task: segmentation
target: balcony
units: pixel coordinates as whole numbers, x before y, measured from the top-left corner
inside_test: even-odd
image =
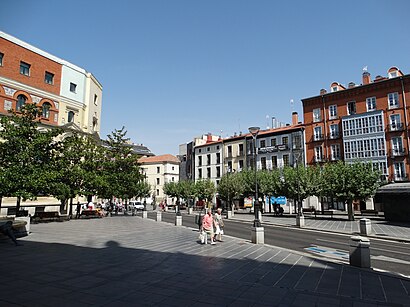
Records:
[[[341,160],[341,157],[339,156],[331,156],[330,160],[333,161],[337,161]]]
[[[400,175],[394,175],[394,181],[397,182],[403,182],[408,181],[407,174],[402,174]]]
[[[394,157],[401,157],[406,155],[406,153],[404,149],[392,149],[391,152],[391,156]]]
[[[315,157],[314,160],[316,163],[321,162],[323,162],[323,160],[324,162],[323,157]]]
[[[312,137],[312,141],[322,141],[324,139],[324,135],[322,134],[316,134]]]
[[[336,139],[340,137],[340,133],[338,132],[331,132],[328,137],[330,139]]]
[[[237,157],[241,157],[244,156],[244,151],[240,151],[237,153]]]
[[[258,154],[262,154],[267,153],[276,152],[280,149],[278,148],[280,145],[278,146],[272,146],[266,147],[262,147],[258,149]]]
[[[395,123],[393,124],[389,124],[389,130],[390,132],[395,131],[402,131],[404,127],[403,123]]]

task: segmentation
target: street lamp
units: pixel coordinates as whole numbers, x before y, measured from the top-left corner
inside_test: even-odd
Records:
[[[256,144],[256,138],[260,130],[260,127],[250,127],[248,129],[251,134],[253,138],[253,155],[254,163],[255,183],[255,192],[254,209],[255,217],[253,227],[261,227],[261,223],[259,219],[259,207],[258,194],[257,173],[257,162],[256,157],[257,159]]]

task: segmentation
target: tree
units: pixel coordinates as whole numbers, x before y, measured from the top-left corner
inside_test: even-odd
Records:
[[[243,193],[244,189],[241,178],[241,173],[229,173],[224,175],[221,179],[217,188],[217,192],[218,192],[220,198],[228,203],[228,208],[232,207],[232,203],[235,198],[239,198]]]
[[[258,182],[259,192],[265,196],[269,196],[280,195],[282,187],[281,176],[279,169],[274,169],[270,171],[266,170],[258,171],[257,175],[258,177]]]
[[[349,220],[354,220],[354,214],[352,204],[354,200],[365,200],[370,197],[374,196],[377,189],[380,185],[380,173],[378,170],[374,171],[371,163],[356,162],[352,164],[347,164],[344,162],[340,161],[336,163],[329,163],[324,165],[321,175],[322,180],[321,185],[322,191],[322,195],[333,197],[345,203],[347,207],[348,215]]]
[[[195,182],[195,196],[200,200],[206,200],[208,204],[212,199],[216,191],[215,183],[208,179],[204,180],[200,180]]]
[[[54,172],[52,173],[54,152],[58,149],[59,143],[56,138],[64,131],[57,128],[40,130],[38,125],[40,112],[35,104],[25,104],[21,109],[21,113],[18,114],[14,111],[8,116],[1,117],[0,122],[2,128],[0,131],[0,137],[3,141],[0,144],[0,167],[2,171],[2,179],[9,184],[6,185],[7,190],[3,190],[3,194],[8,196],[17,197],[17,201],[16,210],[19,211],[21,199],[34,199],[39,195],[47,195],[51,190],[50,184],[53,180]]]
[[[190,206],[191,202],[190,201],[194,199],[195,195],[195,188],[194,190],[195,185],[193,181],[187,180],[181,180],[183,181],[179,181],[178,183],[180,187],[180,194],[182,198],[188,201],[188,206]]]

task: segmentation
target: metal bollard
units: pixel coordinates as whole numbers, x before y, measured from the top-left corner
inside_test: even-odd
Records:
[[[361,218],[363,219],[360,219],[360,234],[363,235],[367,236],[371,234],[371,223],[370,219],[365,218]]]
[[[371,266],[370,253],[370,241],[368,238],[359,236],[352,236],[350,242],[349,259],[350,265],[363,268],[370,268]]]

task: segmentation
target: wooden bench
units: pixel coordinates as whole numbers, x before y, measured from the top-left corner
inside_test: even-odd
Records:
[[[56,221],[62,221],[69,220],[69,216],[67,214],[63,215],[62,215],[57,211],[43,211],[45,212],[40,211],[38,212],[36,212],[32,218],[32,221],[35,223],[43,222]]]
[[[84,210],[81,212],[81,216],[87,218],[101,218],[102,216],[98,210]]]
[[[371,215],[378,216],[378,211],[376,210],[372,210],[368,209],[370,210],[361,210],[361,214],[362,216],[367,215]]]

